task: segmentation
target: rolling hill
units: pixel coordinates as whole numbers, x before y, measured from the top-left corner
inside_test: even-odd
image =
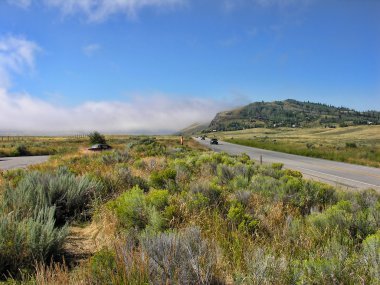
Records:
[[[266,102],[257,102],[235,109],[218,113],[211,122],[209,126],[203,129],[198,127],[196,131],[200,131],[206,132],[214,130],[219,131],[231,131],[254,128],[265,127],[320,127],[320,126],[333,128],[338,126],[342,127],[356,125],[380,124],[380,112],[376,111],[368,111],[362,112],[344,107],[337,107],[320,103],[302,102],[291,99],[282,101]],[[186,134],[190,134],[184,129],[181,133]],[[189,128],[193,131],[195,129]]]

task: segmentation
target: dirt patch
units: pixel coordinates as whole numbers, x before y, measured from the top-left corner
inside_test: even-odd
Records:
[[[66,240],[64,245],[64,249],[66,253],[66,259],[68,263],[78,263],[86,259],[96,252],[98,247],[97,244],[96,239],[100,231],[100,230],[95,224],[91,224],[85,228],[73,226],[69,228],[69,234]]]
[[[113,242],[114,238],[114,234],[115,224],[108,219],[103,219],[97,222],[93,221],[92,223],[88,225],[83,227],[77,226],[73,226],[69,227],[69,234],[64,244],[65,258],[66,261],[69,266],[74,266],[78,264],[87,259],[102,248],[111,246]]]

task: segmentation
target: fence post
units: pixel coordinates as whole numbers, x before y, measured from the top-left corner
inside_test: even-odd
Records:
[[[263,162],[262,155],[260,155],[260,164],[261,166]]]

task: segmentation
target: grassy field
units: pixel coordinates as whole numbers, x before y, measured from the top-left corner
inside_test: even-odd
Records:
[[[26,137],[13,137],[9,142],[5,136],[0,142],[0,157],[19,156],[51,155],[60,154],[71,153],[88,148],[90,145],[89,140],[87,136],[80,137]],[[109,143],[116,147],[124,142],[130,136],[122,135],[111,135],[106,137]]]
[[[0,193],[0,280],[8,284],[24,283],[29,284],[380,284],[380,195],[373,191],[347,192],[320,183],[304,180],[298,171],[282,170],[280,164],[261,166],[256,164],[245,155],[235,156],[208,151],[191,139],[182,147],[176,137],[125,137],[108,138],[114,149],[110,151],[91,153],[84,150],[88,142],[84,140],[75,143],[74,150],[52,156],[48,162],[21,170],[1,172]]]
[[[277,151],[301,155],[359,164],[376,167],[380,167],[380,126],[354,126],[356,127],[337,128],[333,129],[327,128],[288,128],[266,129],[260,128],[229,132],[218,132],[210,134],[228,142]]]
[[[76,151],[83,143],[89,141],[85,139],[72,138],[66,137],[27,137],[17,138],[17,137],[9,141],[5,139],[5,140],[0,141],[0,157],[16,156],[37,155],[48,155],[61,154]]]

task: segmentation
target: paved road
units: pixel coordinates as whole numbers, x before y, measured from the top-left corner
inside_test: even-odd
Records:
[[[366,189],[371,188],[380,191],[380,169],[376,168],[338,162],[327,160],[307,157],[283,153],[244,146],[229,143],[221,141],[220,140],[219,145],[210,145],[208,138],[204,141],[197,138],[194,139],[203,144],[208,146],[215,151],[224,151],[231,154],[247,153],[252,159],[259,161],[261,155],[264,163],[268,163],[279,162],[284,163],[284,167],[302,172],[305,177],[345,188],[354,189]]]
[[[47,161],[49,157],[50,156],[29,156],[27,157],[3,157],[5,158],[0,157],[0,170],[6,170],[20,168],[24,168],[30,165],[42,163]]]

